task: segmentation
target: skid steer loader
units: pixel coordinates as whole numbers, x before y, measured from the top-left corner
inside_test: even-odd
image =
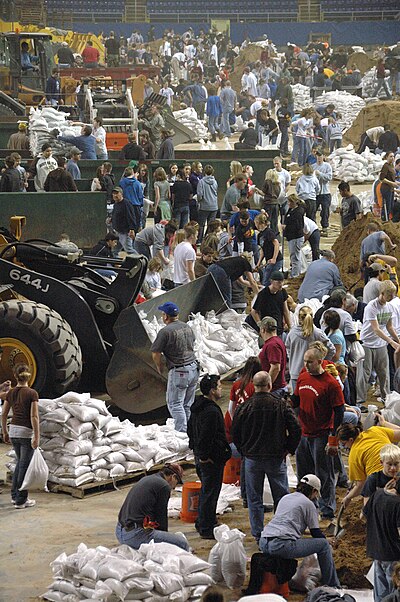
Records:
[[[158,314],[157,307],[167,300],[177,303],[180,308],[180,319],[186,321],[192,313],[227,309],[224,300],[212,276],[208,275],[136,306],[135,301],[145,276],[147,261],[146,257],[129,255],[123,260],[85,256],[82,251],[71,252],[49,241],[41,240],[19,240],[24,218],[15,217],[10,231],[0,227],[0,345],[2,352],[0,359],[0,382],[13,378],[13,367],[19,363],[28,363],[32,373],[30,385],[43,397],[56,397],[69,390],[87,391],[99,393],[108,392],[113,403],[136,421],[159,417],[165,413],[165,391],[167,374],[160,376],[154,366],[150,351],[151,343],[138,312],[144,311],[150,320]],[[113,282],[95,271],[107,269],[110,265],[117,276]]]

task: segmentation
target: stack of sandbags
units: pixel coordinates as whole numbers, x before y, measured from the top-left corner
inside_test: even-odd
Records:
[[[113,602],[117,600],[142,600],[146,602],[185,602],[189,600],[198,600],[206,588],[215,582],[208,573],[211,564],[172,544],[151,542],[140,546],[138,551],[124,545],[109,549],[103,546],[89,548],[81,542],[74,554],[61,553],[51,564],[54,580],[42,598],[53,602],[95,599],[99,602]]]
[[[311,106],[312,104],[310,93],[310,87],[298,83],[291,86],[293,93],[294,107],[295,113],[300,113],[303,109]]]
[[[167,424],[162,426],[156,424],[137,427],[128,420],[121,422],[119,418],[113,417],[108,410],[104,401],[91,398],[89,394],[79,394],[70,392],[57,399],[51,400],[39,399],[39,410],[41,441],[40,445],[50,472],[48,481],[76,487],[89,482],[104,480],[149,469],[156,464],[190,457],[187,434],[174,431],[174,423],[172,419],[167,420]]]
[[[58,111],[52,107],[45,106],[41,109],[35,109],[31,106],[29,117],[30,150],[33,156],[36,156],[41,150],[43,143],[51,143],[54,154],[67,154],[73,146],[58,140],[52,133],[55,129],[65,136],[79,136],[81,132],[81,126],[74,126],[68,121],[69,113]]]
[[[199,119],[197,113],[193,107],[189,107],[182,110],[172,112],[174,117],[174,118],[194,132],[195,132],[197,139],[206,139],[209,137],[209,133],[203,122]]]
[[[361,81],[362,87],[362,91],[363,97],[369,99],[373,98],[377,99],[382,98],[386,98],[386,93],[383,87],[379,90],[377,95],[375,95],[375,90],[378,84],[378,81],[376,77],[376,68],[373,68],[367,71]],[[390,90],[389,77],[386,77],[385,80],[388,85]]]
[[[358,154],[354,151],[354,147],[351,144],[344,148],[336,149],[329,157],[329,161],[332,166],[333,174],[334,178],[350,182],[373,182],[380,172],[384,162],[380,155],[376,155],[370,151],[367,147],[363,153]]]
[[[199,313],[192,316],[188,323],[195,335],[195,351],[196,357],[200,363],[202,373],[223,374],[233,368],[239,367],[243,363],[251,356],[258,355],[259,351],[257,334],[244,326],[245,314],[239,314],[233,310],[227,310],[217,316],[214,311],[208,312],[205,317]],[[139,310],[139,316],[152,343],[164,324],[154,316],[152,320],[148,320],[145,312]]]
[[[315,107],[326,106],[329,104],[335,104],[335,111],[341,114],[341,116],[338,120],[344,129],[349,128],[359,113],[365,106],[365,101],[357,96],[344,91],[332,91],[321,94],[322,95],[315,98],[314,103]]]

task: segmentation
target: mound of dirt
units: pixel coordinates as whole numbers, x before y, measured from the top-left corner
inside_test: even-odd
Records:
[[[342,585],[352,589],[360,589],[367,588],[371,589],[371,585],[365,577],[373,561],[366,557],[366,523],[359,518],[360,513],[362,506],[361,500],[357,499],[345,511],[343,515],[344,519],[345,532],[333,553],[336,568],[339,579]]]
[[[363,74],[370,69],[376,65],[376,61],[364,52],[354,52],[349,56],[347,64],[347,68],[350,69],[358,68],[362,74]]]
[[[367,129],[388,124],[390,125],[391,129],[400,134],[400,101],[380,101],[371,103],[362,109],[350,127],[343,136],[345,145],[351,143],[357,149],[359,145],[361,136]]]
[[[237,92],[241,90],[241,80],[243,73],[244,68],[250,64],[260,60],[261,55],[263,48],[255,44],[250,44],[240,51],[239,55],[235,58],[234,63],[234,70],[230,74],[229,78],[232,84],[232,88],[237,91]]]
[[[369,213],[360,220],[354,221],[340,233],[332,248],[336,256],[335,262],[339,269],[344,284],[347,290],[352,290],[363,285],[360,273],[360,253],[361,243],[367,234],[367,226],[369,222],[374,221],[380,224],[381,229],[388,234],[393,243],[397,245],[396,250],[392,253],[400,263],[400,229],[397,224],[390,222],[383,223],[378,219]]]

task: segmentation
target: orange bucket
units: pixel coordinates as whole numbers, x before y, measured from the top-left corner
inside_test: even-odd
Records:
[[[240,484],[240,478],[241,458],[230,458],[226,463],[224,468],[223,479],[223,484],[236,484],[236,483]]]
[[[289,587],[288,582],[282,583],[284,584],[279,584],[277,580],[275,575],[269,572],[265,572],[262,584],[259,593],[273,593],[281,595],[287,599],[289,596]]]
[[[201,482],[184,482],[182,490],[182,509],[180,515],[180,519],[185,522],[194,523],[198,516],[198,510],[201,486]]]

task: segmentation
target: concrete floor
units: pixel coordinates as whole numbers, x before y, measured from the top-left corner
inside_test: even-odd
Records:
[[[0,498],[1,539],[0,556],[0,602],[24,602],[36,600],[52,582],[50,563],[62,552],[71,553],[75,551],[79,543],[83,542],[90,546],[104,545],[110,547],[117,544],[114,531],[118,513],[129,487],[78,500],[66,494],[47,494],[43,492],[31,494],[37,501],[37,507],[16,511],[10,501],[10,490],[8,485],[4,485]],[[213,543],[201,540],[192,526],[173,519],[170,523],[170,530],[175,531],[183,530],[197,553],[206,559]],[[232,514],[223,516],[223,521],[232,526],[243,524],[243,529],[248,523],[247,513],[238,502]],[[332,217],[332,228],[329,237],[321,239],[321,248],[330,248],[340,231],[339,216],[335,213]],[[5,478],[6,469],[5,464],[9,459],[5,454],[11,448],[4,444],[0,444],[0,478]],[[255,545],[248,537],[245,546],[249,556],[256,551]],[[370,185],[353,185],[355,195],[358,191],[370,190]],[[225,383],[224,407],[226,407],[230,385]],[[232,592],[228,597],[232,600],[238,600],[238,593]],[[185,479],[193,472],[189,469],[185,471]]]

